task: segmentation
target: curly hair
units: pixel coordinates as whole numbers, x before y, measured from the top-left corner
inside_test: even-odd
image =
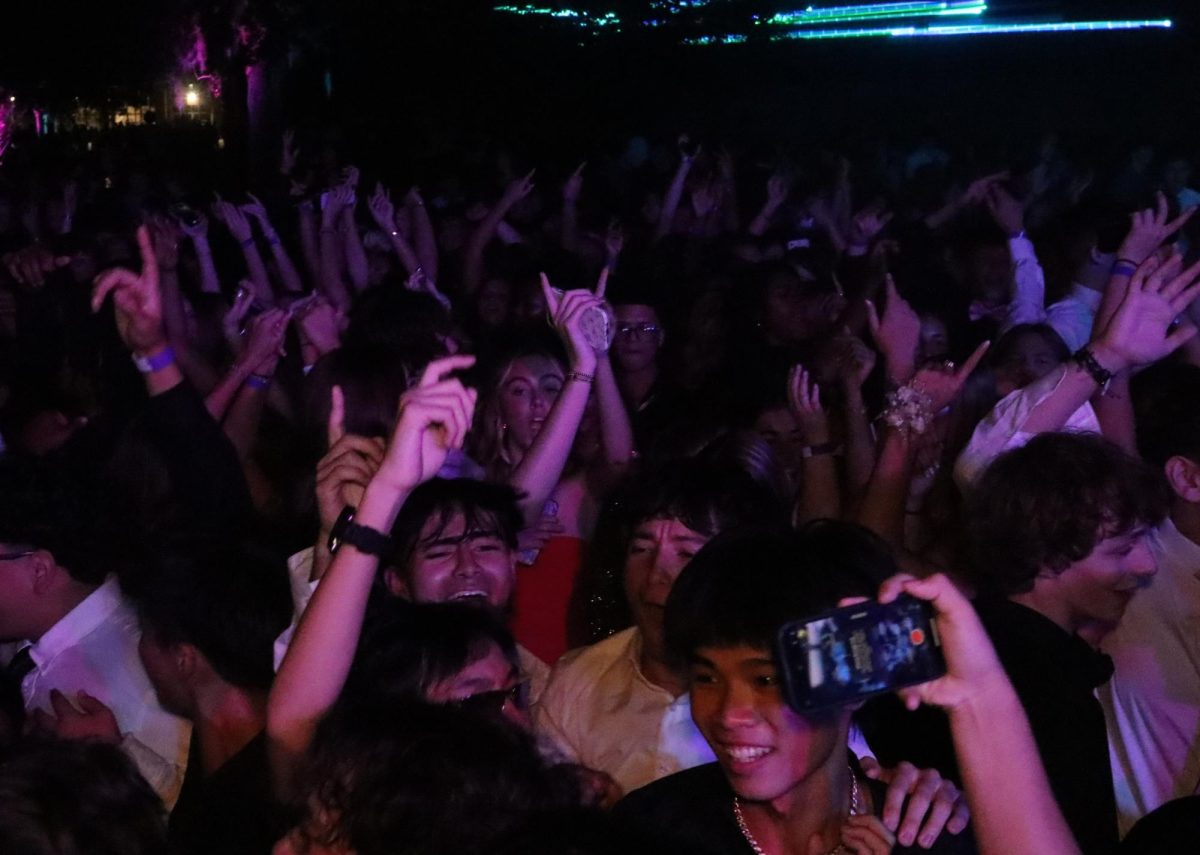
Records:
[[[969,573],[981,592],[1006,596],[1032,591],[1036,577],[1047,571],[1057,574],[1089,555],[1101,540],[1141,525],[1155,525],[1165,517],[1169,505],[1165,481],[1155,469],[1095,434],[1049,433],[1037,436],[1026,445],[1001,456],[988,467],[968,500],[966,518],[973,560]]]

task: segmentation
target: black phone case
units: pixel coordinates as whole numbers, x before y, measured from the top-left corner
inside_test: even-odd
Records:
[[[936,679],[947,672],[931,605],[906,595],[889,604],[865,603],[790,622],[781,627],[776,638],[776,655],[786,701],[796,711],[810,711],[858,702],[872,696]]]

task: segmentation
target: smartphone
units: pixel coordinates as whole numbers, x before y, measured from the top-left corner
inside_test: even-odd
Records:
[[[931,605],[904,594],[886,606],[873,601],[786,623],[777,633],[776,653],[786,702],[799,713],[858,702],[871,696],[934,680],[947,672]]]
[[[200,221],[200,215],[195,209],[184,203],[175,203],[170,206],[169,211],[172,216],[185,226],[192,228],[198,225]]]

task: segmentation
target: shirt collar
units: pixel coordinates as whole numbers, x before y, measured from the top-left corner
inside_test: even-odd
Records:
[[[110,575],[106,581],[57,622],[31,646],[30,653],[35,664],[40,667],[53,659],[64,650],[72,646],[103,623],[124,603],[116,578]]]
[[[1181,533],[1168,516],[1155,531],[1156,538],[1166,560],[1165,564],[1185,568],[1195,578],[1200,579],[1200,545]],[[1164,568],[1161,563],[1159,569],[1161,573]]]

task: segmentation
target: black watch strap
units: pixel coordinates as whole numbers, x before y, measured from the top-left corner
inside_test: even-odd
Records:
[[[343,544],[350,544],[363,553],[383,558],[390,554],[393,542],[389,536],[379,531],[353,522],[356,509],[352,506],[346,506],[333,526],[327,545],[332,554],[336,554]]]
[[[1114,373],[1104,368],[1089,349],[1083,348],[1076,352],[1072,358],[1100,387],[1102,394],[1107,392],[1109,385],[1114,377]]]

